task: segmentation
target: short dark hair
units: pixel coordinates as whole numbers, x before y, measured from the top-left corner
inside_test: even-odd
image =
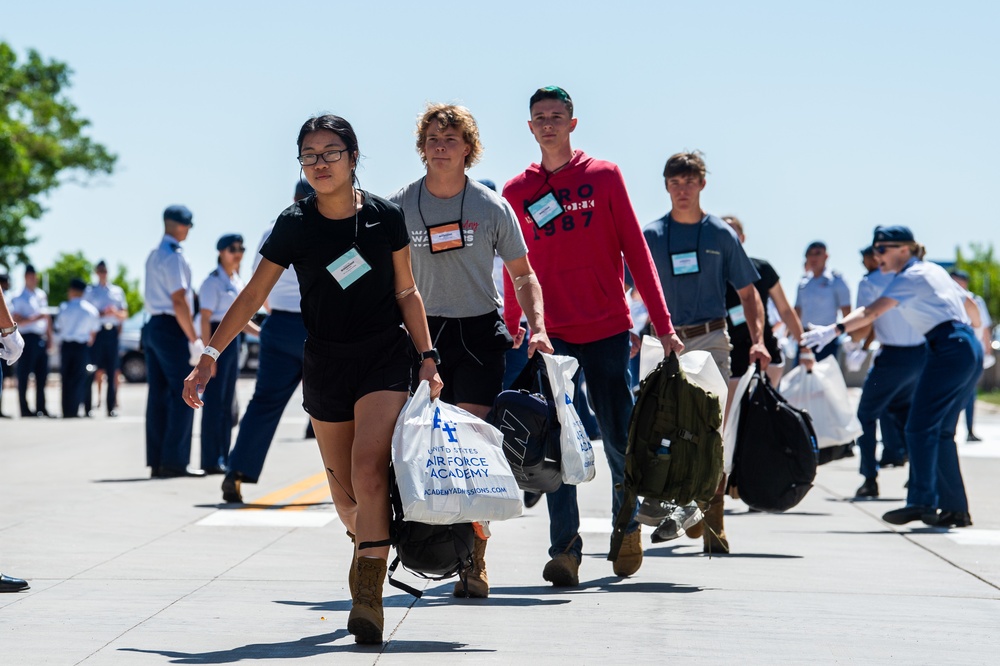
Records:
[[[551,99],[563,102],[566,106],[571,119],[574,113],[574,107],[573,102],[569,94],[563,88],[556,86],[546,86],[536,90],[529,100],[529,112],[536,103],[543,100]]]
[[[668,178],[680,176],[697,176],[703,181],[707,173],[704,156],[701,152],[696,150],[696,151],[678,153],[671,156],[666,163],[663,174],[664,178]]]
[[[350,123],[344,118],[331,114],[326,114],[321,116],[313,117],[307,120],[300,129],[297,140],[298,153],[301,154],[303,142],[307,134],[314,131],[327,130],[332,132],[343,141],[353,160],[355,168],[360,155],[356,133]],[[357,186],[357,180],[355,175],[354,180]]]

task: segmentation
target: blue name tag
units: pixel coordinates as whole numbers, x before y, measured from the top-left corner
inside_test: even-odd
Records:
[[[564,209],[551,191],[534,202],[528,205],[528,211],[534,221],[538,227],[542,227],[562,213]]]
[[[343,289],[347,289],[350,286],[365,274],[372,269],[361,254],[359,249],[354,246],[332,262],[327,269]]]
[[[695,274],[700,272],[697,253],[696,251],[672,254],[671,256],[673,275]]]

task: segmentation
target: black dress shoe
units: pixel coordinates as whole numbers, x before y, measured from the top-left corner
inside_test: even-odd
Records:
[[[159,470],[159,478],[197,477],[201,477],[205,476],[205,471],[201,470],[195,470],[188,468],[183,468],[161,467]]]
[[[882,518],[885,522],[896,525],[902,525],[914,521],[921,520],[924,515],[934,511],[930,507],[909,506],[891,511],[884,514]]]
[[[206,475],[220,475],[225,474],[229,471],[226,467],[222,466],[211,466],[209,467],[204,467],[203,470]]]
[[[534,506],[539,502],[543,495],[544,494],[531,491],[525,491],[524,494],[523,504],[525,508],[530,508]]]
[[[223,480],[221,487],[223,495],[223,500],[228,503],[242,503],[243,499],[241,493],[241,479],[238,473],[229,473]]]
[[[939,511],[932,511],[924,514],[921,518],[922,522],[933,527],[943,527],[947,528],[954,527],[958,528],[972,526],[971,515],[967,512]]]
[[[879,496],[879,491],[876,479],[866,479],[861,487],[856,492],[855,499],[876,498]]]
[[[0,593],[13,592],[19,592],[31,588],[25,580],[0,574]]]
[[[892,460],[883,460],[878,463],[880,468],[904,467],[908,461],[905,457],[900,459]]]

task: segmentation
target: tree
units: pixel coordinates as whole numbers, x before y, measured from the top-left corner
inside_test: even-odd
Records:
[[[60,185],[60,175],[64,174],[71,180],[84,184],[95,174],[112,172],[117,157],[82,133],[91,123],[78,115],[77,109],[62,92],[69,86],[71,71],[67,65],[53,60],[45,61],[35,50],[29,50],[25,62],[18,63],[16,54],[7,43],[0,41],[0,266],[9,267],[12,261],[24,264],[28,259],[23,248],[35,241],[27,235],[26,220],[39,219],[45,210],[41,203],[41,196]]]
[[[960,248],[956,247],[956,268],[964,270],[970,274],[969,291],[982,296],[987,305],[987,309],[995,323],[1000,317],[1000,265],[994,257],[994,249],[991,243],[987,249],[982,243],[970,243],[971,258],[966,258]]]
[[[51,268],[43,271],[44,281],[47,285],[48,303],[54,307],[65,301],[70,281],[74,278],[80,278],[89,284],[95,264],[86,259],[81,251],[74,254],[62,253]],[[129,280],[125,265],[119,264],[117,270],[117,276],[110,282],[122,288],[125,294],[128,311],[130,316],[141,310],[143,306],[143,300],[139,287],[139,279]]]

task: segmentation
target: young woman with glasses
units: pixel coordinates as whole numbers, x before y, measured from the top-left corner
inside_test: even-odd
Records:
[[[954,438],[959,414],[982,365],[982,351],[972,328],[978,325],[978,310],[972,300],[958,287],[941,266],[922,260],[926,249],[916,242],[910,229],[901,225],[875,228],[873,244],[882,272],[897,274],[877,300],[852,312],[839,323],[812,330],[802,335],[802,344],[811,347],[823,346],[839,334],[865,327],[890,309],[898,307],[905,320],[927,339],[928,351],[925,364],[917,384],[905,430],[911,468],[906,506],[883,514],[883,521],[898,525],[919,520],[930,526],[965,527],[972,524]]]
[[[347,627],[358,643],[381,643],[384,622],[382,596],[389,545],[371,546],[388,538],[390,443],[395,422],[408,396],[415,347],[422,355],[418,378],[429,381],[433,398],[442,391],[422,300],[415,287],[410,262],[409,239],[400,207],[358,188],[355,173],[359,157],[358,141],[351,125],[339,116],[325,115],[307,120],[298,134],[298,160],[314,194],[293,204],[280,215],[267,242],[262,246],[260,265],[215,332],[203,357],[185,381],[184,399],[192,408],[203,405],[197,394],[209,383],[215,358],[255,313],[284,269],[292,265],[299,280],[303,320],[307,331],[303,367],[304,407],[311,417],[337,512],[357,543],[350,573],[352,605]]]

